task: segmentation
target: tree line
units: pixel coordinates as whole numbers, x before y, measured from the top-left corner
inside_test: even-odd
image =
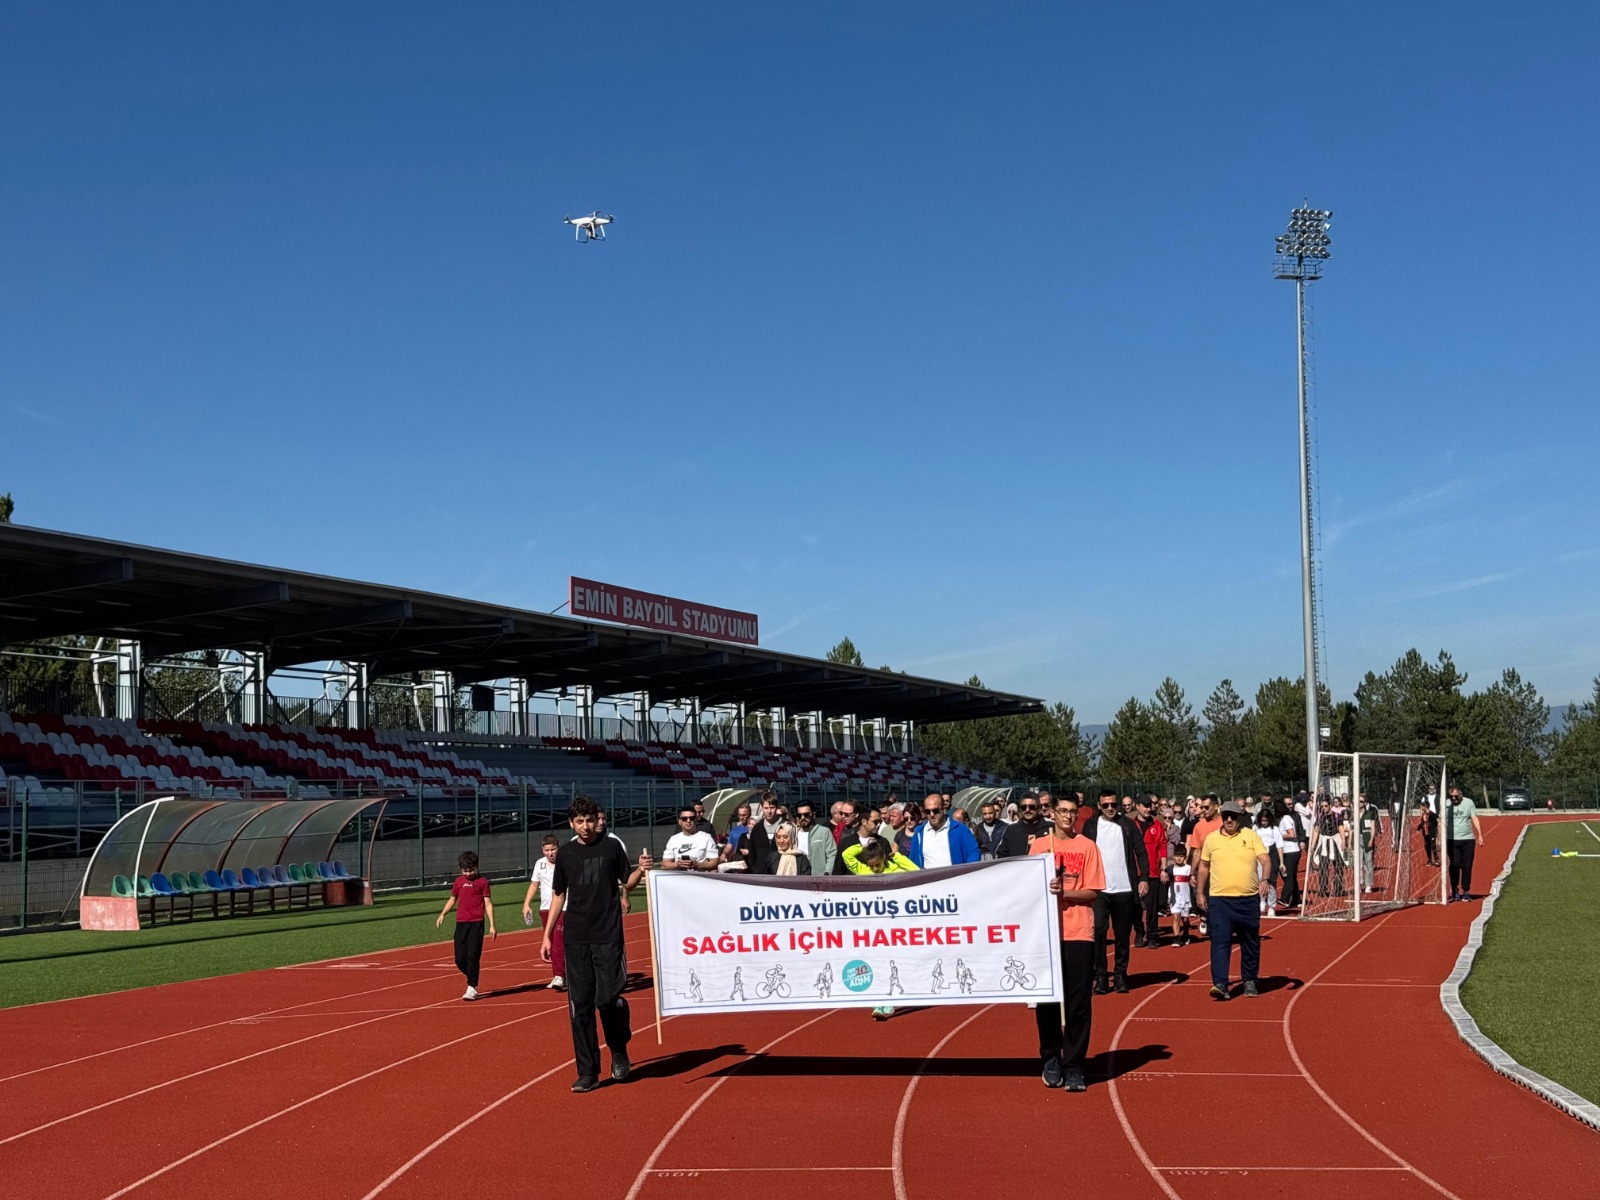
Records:
[[[1268,788],[1288,791],[1305,785],[1305,679],[1269,678],[1248,701],[1229,679],[1220,680],[1196,713],[1180,684],[1168,676],[1147,700],[1132,695],[1118,710],[1101,738],[1085,736],[1071,706],[1057,701],[1041,713],[919,726],[917,736],[924,751],[962,766],[1017,780],[1063,783],[1106,782],[1125,788],[1141,786],[1170,795],[1215,791],[1238,796]],[[1318,707],[1329,733],[1323,750],[1445,755],[1450,776],[1476,795],[1497,795],[1502,785],[1563,786],[1593,793],[1600,789],[1600,676],[1588,701],[1570,706],[1562,725],[1550,732],[1550,707],[1535,685],[1511,667],[1481,690],[1467,690],[1468,678],[1443,649],[1433,661],[1411,648],[1383,673],[1367,671],[1350,699],[1337,701],[1319,684]],[[855,647],[846,638],[831,654],[844,647],[859,662]],[[968,686],[985,686],[973,675]]]

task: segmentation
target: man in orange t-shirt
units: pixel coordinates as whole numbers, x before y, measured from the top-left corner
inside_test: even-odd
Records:
[[[1081,1092],[1087,1089],[1083,1069],[1090,1038],[1092,1011],[1091,991],[1094,977],[1094,901],[1106,884],[1103,863],[1096,842],[1077,831],[1078,797],[1070,791],[1055,798],[1051,816],[1054,823],[1053,836],[1036,837],[1029,848],[1030,854],[1053,854],[1056,869],[1049,888],[1056,895],[1061,927],[1061,950],[1064,1006],[1041,1004],[1035,1009],[1043,1067],[1041,1076],[1046,1086]]]

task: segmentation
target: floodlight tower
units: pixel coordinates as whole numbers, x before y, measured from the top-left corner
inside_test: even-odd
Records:
[[[1301,207],[1292,211],[1287,233],[1277,236],[1275,278],[1295,281],[1297,326],[1301,552],[1302,560],[1302,606],[1305,667],[1305,711],[1307,746],[1308,790],[1315,794],[1318,783],[1318,753],[1321,745],[1317,679],[1318,647],[1314,568],[1310,447],[1308,415],[1305,307],[1305,285],[1321,277],[1324,262],[1329,258],[1331,211]]]

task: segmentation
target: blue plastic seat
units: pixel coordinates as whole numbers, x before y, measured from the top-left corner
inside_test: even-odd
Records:
[[[213,869],[204,872],[203,879],[208,888],[214,891],[222,892],[234,890],[232,885],[226,882],[219,872]]]
[[[150,876],[150,881],[153,892],[157,895],[170,897],[179,894],[177,890],[168,879],[166,875],[160,872],[156,872]]]
[[[244,886],[253,889],[259,888],[265,886],[260,880],[256,872],[251,868],[247,867],[242,869],[241,880]]]
[[[336,878],[342,880],[347,880],[352,878],[345,865],[342,860],[334,860],[331,865]]]
[[[286,867],[281,864],[275,864],[271,869],[274,881],[281,886],[290,886],[293,882]]]
[[[247,886],[242,881],[240,876],[233,869],[224,869],[221,876],[224,886],[229,890],[248,890]]]
[[[328,862],[324,861],[317,864],[316,869],[321,879],[325,881],[332,881],[337,878],[331,865]]]

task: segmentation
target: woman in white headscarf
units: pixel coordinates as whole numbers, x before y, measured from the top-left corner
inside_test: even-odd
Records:
[[[781,876],[808,875],[812,873],[808,854],[802,847],[798,831],[792,823],[784,822],[777,827],[773,837],[773,843],[767,854],[767,858],[762,868],[763,873]]]

